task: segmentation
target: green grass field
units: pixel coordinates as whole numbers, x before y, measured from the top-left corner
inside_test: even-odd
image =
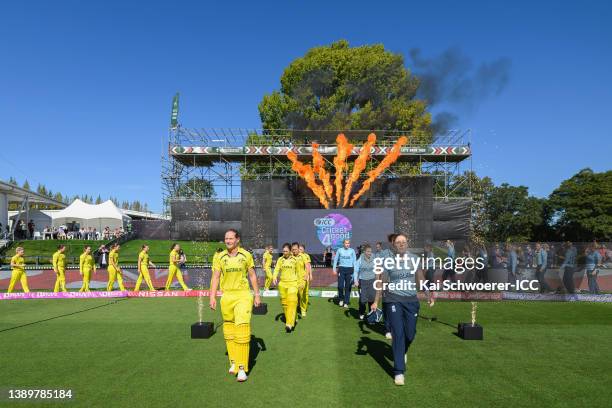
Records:
[[[3,346],[0,375],[0,387],[71,388],[76,399],[65,406],[94,407],[286,406],[297,407],[320,406],[412,406],[416,407],[475,406],[609,407],[612,364],[610,357],[612,306],[607,304],[523,302],[479,303],[478,317],[485,330],[485,341],[463,341],[454,335],[456,322],[469,320],[470,303],[440,302],[431,310],[423,308],[423,315],[435,314],[440,321],[419,320],[416,339],[409,352],[407,383],[403,388],[394,386],[389,371],[392,367],[390,343],[376,330],[360,326],[351,314],[324,299],[313,299],[308,317],[300,320],[294,333],[286,334],[280,321],[275,320],[280,311],[279,299],[266,298],[270,311],[266,316],[252,316],[253,334],[260,346],[251,348],[256,362],[246,383],[241,384],[226,373],[228,367],[221,331],[208,340],[190,340],[190,325],[197,320],[197,303],[195,298],[131,299],[125,300],[42,300],[4,301],[0,303],[0,342]],[[220,315],[206,308],[205,319],[220,322]]]
[[[15,252],[17,246],[23,246],[26,254],[26,263],[31,264],[48,264],[58,245],[63,244],[67,247],[66,254],[70,263],[73,259],[78,263],[78,258],[83,251],[85,246],[89,245],[95,250],[105,241],[69,240],[30,240],[15,242],[7,249],[4,258],[4,263],[8,263],[9,259]],[[142,245],[146,243],[150,246],[150,258],[153,263],[167,263],[171,244],[176,241],[160,240],[132,240],[123,244],[120,253],[120,264],[135,264]],[[212,242],[177,241],[188,256],[188,263],[200,263],[212,259],[212,255],[217,247],[223,246],[223,244]]]

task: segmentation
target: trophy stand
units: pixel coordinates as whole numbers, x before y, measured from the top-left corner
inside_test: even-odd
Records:
[[[458,323],[458,334],[462,339],[467,340],[483,340],[483,327],[476,323],[477,302],[471,302],[472,304],[471,319],[471,323]]]

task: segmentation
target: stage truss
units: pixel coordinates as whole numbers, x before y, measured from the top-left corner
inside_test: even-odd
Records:
[[[301,159],[310,164],[311,142],[318,142],[329,170],[333,168],[333,157],[335,153],[335,138],[338,133],[344,133],[350,141],[356,143],[350,162],[355,158],[360,146],[373,131],[377,136],[376,149],[365,171],[375,168],[400,135],[407,135],[409,140],[397,162],[380,176],[390,178],[408,176],[431,175],[434,179],[434,199],[471,198],[471,179],[461,177],[467,169],[472,171],[471,130],[453,130],[444,135],[436,137],[433,143],[425,145],[411,140],[410,132],[381,130],[323,131],[241,129],[205,129],[179,127],[170,130],[163,150],[161,172],[164,207],[172,200],[200,198],[207,199],[198,188],[192,189],[199,183],[192,180],[204,180],[213,186],[215,192],[214,201],[240,201],[241,179],[297,178],[286,155],[289,150],[296,152]]]

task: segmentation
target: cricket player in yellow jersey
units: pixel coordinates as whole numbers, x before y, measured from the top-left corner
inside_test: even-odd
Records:
[[[269,290],[271,284],[273,279],[272,269],[273,257],[272,253],[273,249],[273,245],[268,245],[265,250],[263,256],[263,268],[265,272],[265,282],[264,289]]]
[[[178,281],[184,291],[190,290],[189,289],[184,282],[183,277],[181,271],[179,267],[180,261],[180,255],[179,253],[180,249],[180,245],[176,243],[172,245],[170,254],[169,259],[169,263],[168,276],[165,287],[166,291],[170,290],[170,287],[174,279],[175,274]]]
[[[291,254],[291,244],[285,243],[282,248],[283,254],[277,261],[275,267],[273,277],[273,284],[278,287],[279,292],[281,299],[281,303],[285,317],[285,329],[287,333],[291,333],[295,325],[297,305],[298,301],[297,297],[298,285],[297,267],[298,259]],[[277,278],[280,273],[280,281],[277,286]]]
[[[299,244],[299,255],[303,258],[304,264],[304,269],[299,271],[298,280],[298,309],[299,307],[301,318],[306,317],[309,299],[309,284],[312,280],[312,274],[311,259],[309,255],[305,251],[305,244]]]
[[[260,297],[254,263],[252,255],[244,249],[239,247],[240,235],[236,230],[230,229],[225,234],[226,250],[222,251],[216,259],[212,269],[212,275],[210,291],[210,308],[215,311],[217,304],[216,295],[219,284],[223,293],[220,301],[223,320],[223,331],[230,363],[229,373],[237,376],[237,381],[242,382],[247,380],[251,331],[250,322],[253,303],[257,307],[260,303]],[[255,295],[254,300],[249,287],[249,279]]]
[[[10,282],[8,287],[7,294],[12,292],[17,281],[20,281],[22,288],[23,292],[28,293],[29,291],[27,280],[27,276],[25,272],[25,268],[24,251],[23,247],[16,247],[16,254],[10,259],[10,264],[12,271]]]
[[[122,292],[126,290],[123,284],[122,272],[119,266],[119,254],[120,244],[114,244],[109,254],[108,278],[107,291],[112,291],[114,284],[115,280],[118,282],[119,288]]]
[[[59,245],[57,251],[53,254],[52,261],[53,269],[56,274],[56,280],[54,288],[54,292],[59,292],[60,288],[63,292],[67,292],[65,280],[65,268],[66,264],[65,247],[64,245]]]
[[[148,286],[150,291],[156,291],[151,280],[149,270],[149,266],[155,267],[155,265],[150,261],[148,252],[150,247],[146,244],[142,246],[141,251],[138,256],[138,266],[139,276],[137,279],[135,286],[134,291],[140,291],[140,286],[143,281],[144,280]]]
[[[80,255],[80,267],[79,271],[82,278],[82,286],[79,290],[79,292],[90,292],[89,286],[92,270],[95,275],[96,269],[95,263],[91,252],[91,246],[85,246],[83,254]]]

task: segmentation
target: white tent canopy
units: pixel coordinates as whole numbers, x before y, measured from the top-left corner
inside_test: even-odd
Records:
[[[52,223],[54,227],[76,223],[81,227],[87,228],[91,227],[101,231],[107,226],[112,229],[124,226],[124,223],[131,218],[124,214],[113,202],[109,200],[97,205],[89,204],[77,199],[66,208],[54,214]]]

